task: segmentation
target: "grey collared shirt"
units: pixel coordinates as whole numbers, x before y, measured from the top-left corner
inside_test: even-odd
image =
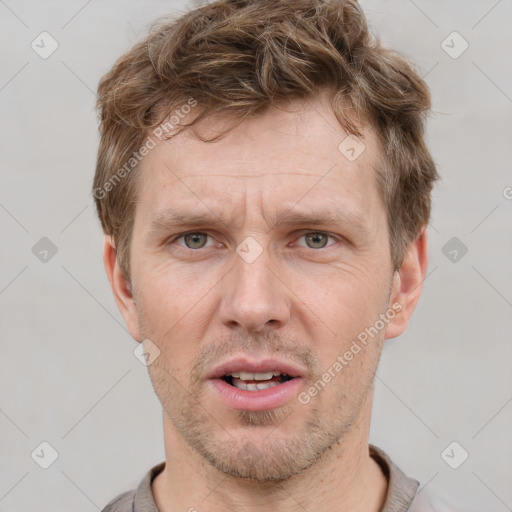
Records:
[[[405,512],[409,510],[416,494],[419,482],[406,476],[390,459],[382,450],[370,444],[370,454],[379,465],[388,480],[388,493],[383,507],[380,512]],[[152,481],[165,467],[164,461],[148,471],[136,489],[122,494],[113,500],[101,512],[159,512],[154,500],[151,487]]]

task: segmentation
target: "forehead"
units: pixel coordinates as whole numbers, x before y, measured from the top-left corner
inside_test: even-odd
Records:
[[[232,130],[225,132],[235,122],[231,117],[211,116],[197,124],[198,133],[205,139],[224,134],[215,142],[203,142],[187,130],[167,141],[158,141],[156,146],[141,163],[141,179],[138,192],[138,209],[148,214],[181,205],[202,208],[206,207],[218,211],[238,210],[249,201],[260,208],[290,207],[300,202],[303,209],[307,209],[308,205],[323,205],[331,209],[338,203],[347,209],[365,210],[369,204],[379,200],[376,178],[379,154],[376,136],[370,128],[365,129],[361,140],[351,138],[339,124],[327,100],[323,97],[293,102],[282,109],[272,108],[261,114],[248,117]]]

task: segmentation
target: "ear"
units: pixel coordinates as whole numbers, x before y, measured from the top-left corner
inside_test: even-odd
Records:
[[[408,247],[400,268],[394,272],[391,294],[388,307],[389,311],[393,311],[396,313],[386,326],[385,337],[387,339],[393,338],[403,333],[406,329],[420,296],[428,265],[427,234],[425,225],[418,236]]]
[[[114,242],[110,236],[105,236],[103,258],[106,273],[114,295],[115,300],[131,335],[136,341],[140,341],[140,329],[135,300],[132,293],[130,282],[124,275],[119,265],[117,258],[117,251]]]

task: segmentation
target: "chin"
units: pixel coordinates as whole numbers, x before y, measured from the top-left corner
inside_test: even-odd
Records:
[[[215,453],[204,453],[211,465],[222,472],[235,478],[265,482],[273,482],[286,480],[302,472],[316,462],[316,456],[308,456],[304,457],[305,453],[300,454],[296,451],[301,447],[288,443],[255,443],[248,441],[239,448],[234,447],[221,450]]]

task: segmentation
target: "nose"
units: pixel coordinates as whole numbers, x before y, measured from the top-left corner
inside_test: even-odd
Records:
[[[232,269],[222,281],[223,285],[220,307],[220,318],[223,324],[229,328],[260,333],[269,329],[276,329],[283,326],[290,319],[290,293],[269,260],[268,252],[266,249],[255,261],[247,262],[237,254],[234,255],[234,264]]]

